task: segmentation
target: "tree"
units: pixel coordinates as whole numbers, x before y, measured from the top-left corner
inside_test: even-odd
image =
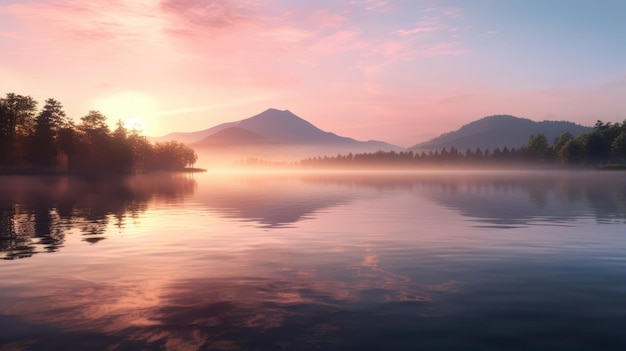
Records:
[[[450,155],[447,149],[445,147],[441,150],[440,155],[440,157],[442,161],[446,161],[448,160]]]
[[[480,147],[477,147],[474,153],[474,158],[478,160],[482,160],[484,155],[483,152]]]
[[[65,126],[59,129],[58,133],[57,142],[59,149],[65,157],[67,164],[66,168],[71,173],[75,168],[76,158],[76,154],[80,147],[80,141],[77,135],[76,129],[73,123],[71,122]]]
[[[57,143],[58,133],[60,129],[71,125],[67,119],[61,103],[54,99],[50,98],[46,102],[42,110],[37,116],[35,120],[35,127],[34,134],[31,139],[30,146],[30,161],[39,166],[45,168],[50,168],[57,165],[57,159],[58,145]]]
[[[0,135],[13,139],[19,134],[27,134],[31,129],[33,125],[37,102],[32,97],[20,95],[13,93],[8,93],[5,98],[0,98]]]
[[[456,160],[459,156],[459,152],[458,149],[453,146],[450,150],[449,153],[450,157],[452,160]]]
[[[612,156],[613,158],[622,162],[626,160],[626,132],[622,131],[614,140],[612,144],[611,143],[611,148]]]
[[[133,132],[128,136],[127,140],[132,156],[132,172],[139,172],[137,173],[147,172],[151,167],[152,161],[154,157],[154,152],[153,147],[150,143],[145,137]]]
[[[554,151],[557,155],[560,155],[561,150],[568,141],[573,139],[574,138],[572,134],[568,132],[563,132],[555,139],[552,147]]]
[[[101,134],[99,135],[109,134],[109,129],[108,125],[106,122],[106,117],[101,112],[92,110],[85,116],[81,117],[81,122],[80,129],[86,133],[92,135]]]
[[[585,159],[587,163],[592,164],[596,164],[608,161],[611,155],[611,144],[603,134],[594,130],[593,132],[586,134],[583,140],[582,146]]]
[[[115,161],[113,165],[113,170],[118,173],[127,173],[132,171],[133,161],[133,150],[129,140],[128,139],[128,131],[121,120],[118,119],[117,126],[112,135],[112,149],[111,151],[112,157]]]
[[[531,135],[527,144],[523,148],[524,153],[528,156],[530,160],[537,161],[544,161],[548,158],[550,149],[546,136],[542,132],[535,135]]]
[[[197,161],[197,156],[194,150],[179,142],[175,141],[168,141],[170,142],[156,143],[154,147],[154,157],[152,165],[152,169],[163,170],[173,170],[184,169],[185,167],[192,166]]]
[[[473,158],[473,154],[474,155],[471,149],[471,148],[468,147],[465,152],[464,154],[464,158],[467,159],[465,160]]]
[[[496,147],[493,152],[492,155],[493,159],[495,160],[499,160],[502,156],[502,152],[500,148],[498,147]]]
[[[5,98],[0,98],[0,165],[11,165],[17,163],[19,159],[19,140],[31,132],[34,121],[34,117],[37,103],[32,97],[19,95],[14,93],[8,93]]]
[[[568,140],[559,151],[559,157],[563,163],[572,165],[579,164],[583,161],[583,144],[582,137],[581,136]]]
[[[86,115],[81,118],[81,123],[78,127],[80,133],[81,143],[82,147],[80,151],[80,167],[85,171],[104,173],[110,173],[114,165],[115,161],[114,156],[111,151],[111,138],[109,128],[106,122],[106,118],[101,112],[92,110]]]

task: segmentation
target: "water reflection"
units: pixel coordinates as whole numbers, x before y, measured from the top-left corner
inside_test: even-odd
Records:
[[[386,193],[409,193],[430,200],[439,206],[451,209],[475,222],[478,227],[516,228],[535,224],[567,225],[570,221],[589,216],[606,223],[626,221],[626,174],[619,172],[452,172],[443,173],[425,172],[404,174],[357,173],[339,174],[316,174],[215,177],[208,175],[201,177],[202,185],[194,198],[195,205],[220,216],[267,229],[295,227],[298,222],[315,217],[320,211],[349,203],[357,198],[382,196]],[[93,244],[105,239],[108,226],[112,224],[121,229],[128,218],[135,218],[147,209],[149,202],[179,202],[196,192],[196,180],[190,176],[161,174],[95,181],[71,177],[2,177],[0,184],[0,251],[5,259],[29,257],[38,252],[54,252],[61,248],[69,232],[76,231],[84,236],[83,241]],[[375,192],[367,194],[367,188]]]
[[[590,172],[586,171],[558,172],[543,171],[537,172],[454,172],[440,173],[436,172],[387,174],[314,175],[303,176],[303,181],[324,184],[333,184],[348,188],[359,187],[372,188],[379,192],[408,192],[430,199],[438,205],[455,210],[464,216],[474,219],[481,226],[492,226],[500,228],[513,228],[531,225],[538,222],[564,226],[569,221],[592,215],[597,221],[605,223],[626,223],[626,172]]]
[[[0,256],[5,259],[27,258],[38,252],[56,252],[63,246],[67,234],[75,230],[84,236],[83,241],[93,244],[105,239],[108,226],[112,224],[122,228],[127,218],[133,218],[145,210],[151,200],[162,201],[192,194],[196,185],[195,180],[185,175],[165,174],[93,180],[75,177],[34,177],[4,176],[0,177]]]
[[[34,253],[59,250],[55,255],[38,255],[35,259],[6,261],[0,265],[0,346],[10,350],[227,350],[231,349],[284,350],[545,349],[591,350],[602,339],[602,349],[623,350],[626,344],[622,329],[626,319],[624,267],[626,246],[623,236],[626,202],[626,180],[623,173],[460,173],[373,174],[312,174],[218,177],[214,175],[135,177],[99,182],[70,178],[8,178],[0,184],[2,249],[7,258],[28,257]],[[109,238],[84,254],[86,245],[78,237],[93,243]],[[117,229],[126,226],[129,235],[113,236]]]
[[[446,281],[440,284],[429,284],[417,281],[408,276],[395,274],[378,266],[376,256],[367,256],[360,262],[329,266],[288,267],[291,262],[284,262],[287,268],[269,275],[223,278],[199,277],[191,279],[175,279],[162,287],[148,290],[145,285],[120,282],[97,283],[93,281],[65,279],[61,282],[44,283],[39,287],[44,292],[28,293],[0,312],[0,325],[5,325],[5,339],[14,340],[31,329],[33,349],[61,350],[69,348],[168,350],[227,350],[231,349],[286,350],[343,349],[342,344],[353,342],[346,340],[345,333],[356,333],[368,309],[376,310],[375,314],[382,320],[389,320],[396,316],[408,316],[426,318],[443,314],[435,304],[448,294],[457,292],[457,281]]]
[[[342,191],[338,191],[332,187],[308,186],[302,183],[299,177],[287,174],[249,175],[244,174],[225,178],[206,175],[195,199],[205,208],[223,217],[251,223],[260,228],[288,228],[300,221],[313,218],[314,214],[324,209],[333,207],[350,202],[357,195]]]

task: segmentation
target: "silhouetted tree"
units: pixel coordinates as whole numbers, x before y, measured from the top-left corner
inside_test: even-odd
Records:
[[[77,128],[80,133],[80,142],[82,146],[79,151],[79,162],[78,167],[84,171],[88,170],[92,172],[110,172],[117,168],[116,161],[112,152],[112,139],[109,132],[109,128],[106,122],[106,117],[98,111],[89,111],[87,115],[81,117],[81,123]]]
[[[595,131],[585,135],[582,143],[585,161],[589,164],[596,164],[605,162],[609,160],[611,155],[611,145],[609,140],[600,132]]]
[[[128,130],[124,126],[123,122],[119,120],[112,136],[112,142],[111,155],[115,162],[113,166],[116,173],[127,173],[132,171],[133,161],[133,150],[129,140],[128,139]]]
[[[473,154],[472,150],[468,147],[465,152],[464,154],[464,158],[467,160],[472,159],[474,154]]]
[[[531,135],[528,142],[522,149],[525,155],[532,161],[545,161],[549,158],[550,147],[548,141],[544,133],[539,133],[535,135]]]
[[[482,159],[484,155],[480,147],[477,147],[474,153],[473,157],[478,160],[480,160]]]
[[[611,147],[612,157],[616,160],[622,162],[626,161],[626,132],[622,131],[612,142]]]
[[[34,134],[30,139],[29,153],[30,155],[29,160],[35,165],[44,168],[54,168],[57,164],[57,158],[58,148],[57,139],[59,130],[69,124],[61,103],[54,99],[50,98],[46,102],[42,110],[37,116],[35,120],[35,125]]]
[[[574,165],[582,163],[584,159],[583,150],[584,150],[583,145],[582,138],[579,137],[568,140],[559,151],[559,157],[563,163],[568,164]]]
[[[189,166],[193,166],[197,159],[197,156],[194,150],[179,142],[175,141],[168,141],[170,142],[156,143],[154,147],[154,157],[152,167],[153,169],[172,170],[182,169]]]
[[[558,136],[555,140],[552,147],[554,153],[562,160],[561,154],[562,152],[561,151],[567,142],[573,139],[574,137],[571,133],[567,132],[564,132]]]
[[[149,171],[151,168],[152,161],[154,157],[154,151],[152,146],[146,137],[139,135],[134,131],[128,136],[127,141],[129,146],[131,150],[132,156],[133,172],[140,173]]]
[[[0,98],[0,168],[3,166],[13,165],[17,163],[20,157],[19,146],[19,139],[31,133],[37,104],[33,97],[20,95],[13,93],[8,93],[4,98]]]
[[[459,152],[457,148],[455,147],[451,147],[449,154],[450,154],[450,158],[453,160],[457,160],[459,157]]]

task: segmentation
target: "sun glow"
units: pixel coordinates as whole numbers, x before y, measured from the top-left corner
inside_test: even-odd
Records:
[[[129,130],[131,131],[142,132],[144,131],[144,123],[142,119],[137,117],[132,117],[134,118],[130,118],[125,121],[124,122],[124,127]]]
[[[108,119],[110,125],[114,125],[118,120],[122,120],[125,128],[139,132],[145,132],[146,121],[156,115],[158,110],[156,101],[152,96],[139,92],[128,91],[124,92],[120,92],[98,99],[94,104],[95,109],[101,111]]]

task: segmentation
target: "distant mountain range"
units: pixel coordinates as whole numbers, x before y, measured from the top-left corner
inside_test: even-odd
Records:
[[[341,152],[373,152],[379,150],[402,150],[402,148],[385,142],[373,140],[367,141],[360,141],[321,130],[312,124],[287,110],[279,110],[271,108],[255,116],[235,122],[224,123],[202,131],[187,133],[173,133],[157,138],[153,138],[153,141],[159,141],[176,140],[187,144],[195,148],[248,148],[252,146],[271,146],[275,149],[290,147],[313,147],[327,150],[332,149],[334,153]]]
[[[321,130],[309,122],[286,110],[269,109],[261,113],[246,119],[220,124],[211,128],[195,132],[183,133],[173,133],[151,140],[156,142],[174,140],[185,143],[200,151],[207,150],[214,155],[224,155],[238,159],[249,157],[256,157],[281,160],[288,159],[295,160],[305,157],[365,152],[386,151],[400,151],[406,149],[381,141],[360,141]],[[546,121],[538,122],[508,115],[494,115],[477,120],[463,126],[458,130],[446,133],[427,141],[415,145],[408,149],[413,151],[450,149],[454,147],[462,151],[468,148],[474,149],[478,147],[492,150],[499,147],[518,148],[526,144],[532,134],[544,133],[550,143],[564,131],[576,135],[593,129],[566,121]]]
[[[468,148],[474,149],[478,147],[492,150],[496,148],[511,147],[519,148],[527,143],[531,135],[543,133],[551,144],[562,132],[568,132],[575,136],[583,132],[589,132],[592,128],[565,121],[548,121],[536,122],[529,119],[521,118],[508,115],[494,115],[477,120],[463,126],[458,130],[446,133],[427,141],[414,145],[410,150],[439,150],[454,147],[462,151]]]

